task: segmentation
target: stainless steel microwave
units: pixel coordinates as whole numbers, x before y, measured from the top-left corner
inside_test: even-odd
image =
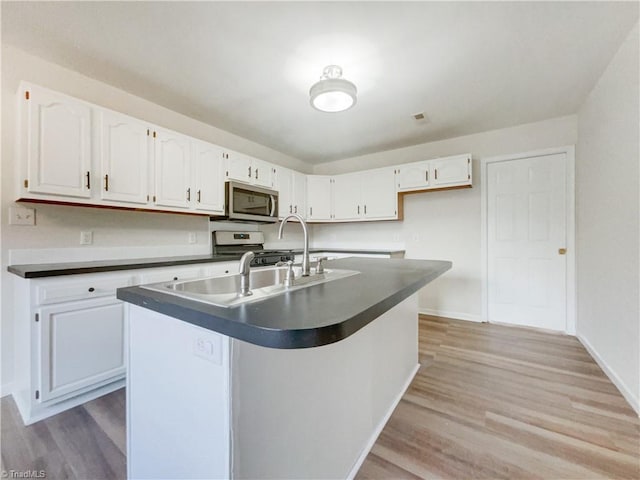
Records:
[[[225,216],[211,216],[211,220],[219,220],[223,219],[235,221],[270,223],[278,221],[278,192],[274,190],[238,182],[225,182]]]

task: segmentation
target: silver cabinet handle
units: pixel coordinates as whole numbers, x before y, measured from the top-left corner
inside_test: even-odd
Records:
[[[259,170],[257,167],[255,170],[255,179],[257,180],[259,177]]]
[[[105,191],[109,191],[109,177],[107,173],[105,176]]]
[[[271,205],[270,216],[274,217],[276,205],[276,201],[274,195],[270,195]]]
[[[249,166],[248,169],[248,176],[250,179],[252,175],[251,172],[251,166]]]
[[[297,213],[297,204],[294,208],[294,213],[298,214]]]
[[[90,173],[88,170],[86,173],[86,187],[89,191],[90,189]]]
[[[190,188],[187,188],[187,201],[190,201]]]
[[[357,208],[357,212],[359,216],[360,213],[360,206],[358,205]]]
[[[289,211],[290,214],[294,212],[292,211],[292,207],[291,203],[289,207],[290,213]]]
[[[366,216],[367,212],[367,207],[368,206],[364,205],[364,213]]]
[[[201,190],[198,190],[197,193],[197,202],[200,203],[201,201]]]

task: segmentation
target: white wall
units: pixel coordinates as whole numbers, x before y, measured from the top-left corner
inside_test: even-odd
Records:
[[[422,312],[478,321],[482,320],[480,241],[480,159],[487,157],[567,145],[576,144],[577,119],[574,115],[435,142],[317,165],[313,173],[322,174],[341,173],[470,152],[473,156],[473,189],[421,193],[405,196],[404,221],[349,224],[317,225],[313,228],[313,245],[334,246],[388,247],[395,248],[404,245],[407,258],[452,260],[453,268],[421,291],[419,305]]]
[[[640,315],[639,274],[640,270],[639,201],[640,116],[639,47],[639,28],[637,23],[579,110],[576,173],[577,217],[577,334],[640,414]]]
[[[120,257],[145,257],[169,254],[205,253],[209,251],[209,217],[189,216],[159,213],[146,213],[46,205],[23,204],[36,209],[36,227],[8,226],[8,212],[17,197],[14,175],[17,162],[16,139],[16,97],[19,81],[26,80],[153,123],[171,129],[282,165],[302,171],[309,171],[311,167],[298,160],[172,111],[70,70],[48,62],[5,44],[2,48],[2,101],[1,222],[1,265],[2,291],[0,392],[7,393],[13,380],[13,306],[12,275],[5,271],[9,263],[33,263]],[[81,230],[91,230],[94,234],[92,246],[79,248],[79,236]],[[188,245],[186,232],[197,232],[198,242],[194,245]]]

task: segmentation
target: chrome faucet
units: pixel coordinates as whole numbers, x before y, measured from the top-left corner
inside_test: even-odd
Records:
[[[248,251],[244,253],[240,260],[239,266],[240,282],[240,291],[238,294],[239,296],[244,297],[252,295],[250,288],[250,264],[255,256],[252,251]]]
[[[302,227],[304,235],[304,248],[302,264],[302,276],[310,276],[309,244],[309,239],[307,226],[305,221],[300,215],[296,214],[290,214],[282,220],[279,229],[278,238],[281,239],[283,238],[283,231],[285,223],[291,218],[297,219],[300,223]]]

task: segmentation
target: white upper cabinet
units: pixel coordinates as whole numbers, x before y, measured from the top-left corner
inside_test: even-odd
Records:
[[[393,219],[397,218],[397,194],[395,182],[395,175],[396,169],[390,168],[383,168],[360,173],[361,185],[362,219],[373,220]]]
[[[292,181],[292,192],[291,194],[292,198],[293,212],[300,215],[304,218],[306,218],[307,183],[307,175],[294,171],[293,170]]]
[[[396,170],[398,191],[405,191],[425,189],[429,187],[430,183],[430,161],[423,161],[399,166]]]
[[[274,186],[273,176],[274,172],[274,166],[267,162],[258,159],[252,158],[252,172],[253,178],[252,182],[256,185],[262,186],[268,188],[273,188]]]
[[[223,155],[226,163],[226,180],[234,180],[246,183],[258,185],[269,188],[274,188],[274,166],[269,163],[238,152],[225,150]]]
[[[360,219],[364,209],[361,200],[361,182],[360,173],[347,174],[334,176],[332,180],[333,184],[333,198],[334,212],[333,219],[343,221],[356,220]]]
[[[148,186],[151,139],[149,125],[115,112],[103,111],[99,113],[100,121],[99,140],[100,148],[101,199],[129,203],[144,204],[148,203]]]
[[[226,180],[235,180],[247,183],[251,183],[252,179],[252,158],[246,155],[236,152],[225,150],[224,155],[223,153],[226,166]]]
[[[224,164],[222,156],[222,148],[215,145],[199,141],[193,141],[193,162],[192,166],[194,191],[192,193],[191,198],[194,209],[221,214],[224,212]]]
[[[283,167],[276,167],[274,187],[279,193],[279,212],[278,216],[282,219],[287,215],[295,213],[306,219],[306,175]]]
[[[23,155],[27,157],[26,166],[25,178],[21,179],[27,192],[32,193],[87,198],[91,197],[91,108],[85,103],[40,87],[24,84],[20,87],[22,96],[21,102],[22,126],[21,138]]]
[[[278,217],[282,219],[287,215],[293,212],[293,171],[283,167],[276,167],[275,184],[275,188],[278,192]]]
[[[466,184],[471,184],[472,170],[470,155],[462,155],[458,156],[431,160],[431,167],[433,175],[432,185],[437,188],[445,186],[454,186]]]
[[[395,180],[395,168],[383,168],[337,176],[333,177],[333,194],[334,214],[333,219],[337,221],[384,220],[397,218],[397,194]]]
[[[332,185],[330,176],[316,175],[309,175],[307,178],[307,219],[310,221],[330,221],[332,217]]]
[[[186,208],[190,206],[191,199],[195,192],[192,192],[190,175],[191,157],[191,143],[188,137],[172,132],[164,130],[157,130],[154,149],[155,164],[155,204],[160,206]]]
[[[459,156],[446,157],[401,165],[396,168],[397,185],[398,191],[410,191],[434,189],[439,189],[451,187],[467,187],[472,185],[472,175],[471,154],[457,155]]]

